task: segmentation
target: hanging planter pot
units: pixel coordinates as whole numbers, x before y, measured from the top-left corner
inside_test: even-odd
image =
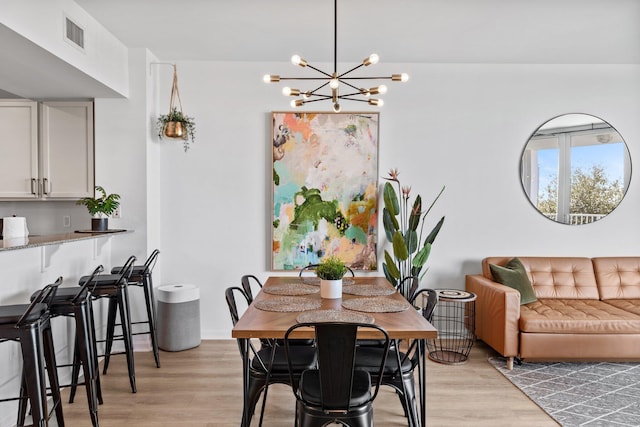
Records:
[[[168,115],[160,115],[157,121],[158,135],[160,139],[165,138],[179,139],[183,141],[185,153],[190,147],[189,143],[195,143],[195,122],[193,118],[185,115],[182,110],[182,106],[178,88],[177,71],[176,65],[174,64],[174,71],[169,110]]]

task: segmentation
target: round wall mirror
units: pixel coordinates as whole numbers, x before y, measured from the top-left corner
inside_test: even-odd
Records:
[[[586,114],[566,114],[554,118],[541,125],[531,136],[525,146],[521,159],[520,172],[523,189],[532,205],[544,216],[559,223],[574,225],[588,224],[600,220],[614,210],[622,200],[629,185],[631,174],[631,161],[627,146],[621,135],[607,122],[597,117]]]

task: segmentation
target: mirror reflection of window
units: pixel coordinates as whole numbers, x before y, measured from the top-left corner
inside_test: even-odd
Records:
[[[567,114],[548,121],[535,131],[525,147],[521,162],[521,178],[523,187],[530,201],[544,216],[557,222],[574,225],[591,223],[599,220],[614,210],[622,200],[629,184],[631,173],[631,163],[629,153],[623,138],[610,124],[596,117],[584,114]]]

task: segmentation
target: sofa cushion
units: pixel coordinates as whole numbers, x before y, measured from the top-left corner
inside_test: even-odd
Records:
[[[613,306],[621,309],[626,311],[640,316],[640,299],[627,299],[623,300],[606,300],[605,302]]]
[[[603,257],[599,258],[593,258],[593,265],[601,300],[618,299],[640,299],[640,257]]]
[[[633,313],[599,300],[557,299],[539,299],[535,302],[521,306],[519,326],[522,332],[535,333],[584,334],[601,334],[622,333],[637,334],[640,329],[640,315]]]
[[[534,289],[537,298],[594,299],[599,299],[599,295],[592,262],[590,258],[574,257],[518,257],[524,266]],[[489,264],[504,265],[512,258],[504,257],[489,257],[484,259],[482,264],[483,275],[492,280]]]
[[[525,304],[536,301],[536,296],[524,267],[518,258],[514,258],[505,265],[501,266],[491,264],[489,265],[493,278],[497,282],[510,287],[519,291],[520,295],[520,304]]]

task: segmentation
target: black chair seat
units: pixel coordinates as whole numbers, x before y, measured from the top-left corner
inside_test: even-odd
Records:
[[[105,287],[114,287],[118,285],[122,278],[122,274],[103,274],[95,276],[94,280],[96,288]],[[84,283],[89,280],[93,277],[90,275],[86,276],[82,276],[79,280],[79,285],[83,287]],[[93,288],[93,285],[89,286]]]
[[[60,287],[52,299],[52,304],[58,304],[66,302],[70,302],[75,299],[79,292],[78,288],[74,287]],[[31,301],[38,295],[39,291],[35,291],[31,296]],[[81,295],[78,299],[83,299],[86,295],[87,290],[80,290],[85,295]]]
[[[143,265],[139,266],[134,266],[129,280],[130,284],[138,286],[143,286],[143,277],[146,270],[149,268]],[[111,269],[111,274],[118,275],[122,273],[123,266],[118,266]]]
[[[15,324],[25,312],[29,306],[28,304],[19,304],[15,305],[0,306],[0,324]],[[33,309],[23,321],[26,322],[32,322],[38,319],[46,312],[48,308],[47,304],[42,303],[38,303],[34,305]]]
[[[293,369],[297,372],[301,372],[314,366],[316,362],[316,351],[315,347],[297,346],[290,349],[290,355]],[[275,353],[271,369],[271,374],[284,373],[289,374],[288,365],[286,353],[284,347],[275,347]],[[257,352],[258,356],[253,358],[251,364],[252,369],[264,372],[260,360],[268,367],[271,357],[272,348],[263,348]]]
[[[310,369],[303,372],[299,384],[299,390],[303,399],[310,404],[319,406],[323,406],[320,383],[319,369]],[[358,369],[353,371],[353,385],[351,394],[351,398],[349,402],[350,406],[359,406],[365,404],[371,397],[371,377],[366,371]],[[325,409],[329,410],[333,408],[325,406]]]
[[[376,347],[358,347],[356,351],[356,366],[360,369],[366,370],[372,374],[377,374],[380,366],[380,361],[384,353],[384,348]],[[398,371],[397,357],[398,353],[396,349],[391,349],[388,353],[384,368],[384,375],[392,375]],[[400,352],[401,370],[403,373],[411,371],[413,367],[411,360],[402,352]]]

